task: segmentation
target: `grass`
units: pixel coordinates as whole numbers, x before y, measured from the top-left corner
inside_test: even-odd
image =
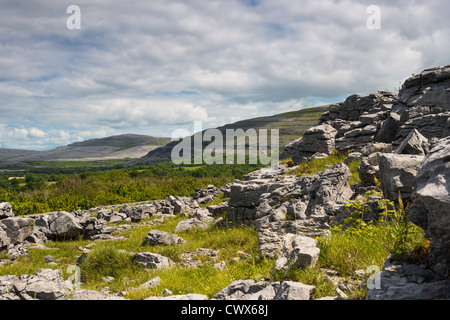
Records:
[[[81,265],[82,275],[82,281],[86,282],[85,288],[98,290],[106,285],[100,278],[104,276],[113,276],[115,280],[106,284],[113,291],[127,291],[126,299],[143,299],[148,297],[161,295],[163,290],[167,288],[175,294],[197,293],[204,294],[211,298],[216,293],[236,279],[256,277],[260,274],[270,274],[274,261],[258,258],[257,234],[253,228],[245,227],[222,229],[213,226],[205,230],[191,230],[178,234],[188,242],[181,245],[166,246],[162,245],[152,246],[144,243],[143,240],[149,231],[156,228],[168,232],[173,232],[177,224],[183,218],[177,217],[158,227],[143,227],[126,230],[122,234],[127,238],[122,240],[108,241],[95,246]],[[180,254],[189,251],[191,252],[198,248],[207,248],[219,250],[219,257],[215,260],[204,258],[203,266],[196,268],[189,268],[180,265],[169,270],[148,270],[133,262],[131,256],[125,252],[149,252],[158,253],[167,257],[176,262],[180,262]],[[161,279],[161,284],[155,288],[138,289],[139,285],[158,275]],[[252,258],[232,264],[231,260],[239,256],[238,251],[243,251],[250,254]],[[227,266],[226,270],[220,271],[213,268],[214,263],[225,261]]]
[[[347,156],[347,154],[340,154],[334,151],[333,154],[328,156],[324,158],[318,159],[313,158],[303,162],[301,164],[287,172],[289,174],[295,174],[298,176],[310,176],[324,170],[333,165],[343,162]],[[353,161],[347,165],[349,168],[352,175],[348,183],[351,185],[361,182],[357,168],[361,163],[359,159]]]
[[[386,257],[393,251],[396,234],[396,225],[390,221],[359,230],[332,229],[331,236],[317,239],[321,252],[316,266],[307,268],[293,267],[286,271],[274,272],[275,259],[259,257],[257,232],[254,228],[246,226],[223,228],[212,226],[204,230],[195,229],[179,233],[187,242],[181,245],[160,245],[154,246],[144,243],[144,238],[150,230],[157,229],[168,232],[174,232],[176,225],[185,218],[178,216],[166,220],[163,224],[156,226],[141,226],[120,232],[124,239],[105,241],[96,241],[87,256],[80,265],[81,271],[82,288],[100,291],[105,288],[112,292],[125,292],[125,298],[135,300],[144,299],[151,296],[161,296],[164,289],[169,289],[175,294],[200,293],[212,298],[215,294],[235,280],[246,279],[277,281],[292,280],[316,286],[314,299],[326,296],[334,296],[336,285],[331,282],[325,271],[327,269],[336,270],[344,283],[353,283],[362,277],[356,275],[355,271],[359,269],[365,270],[374,265],[381,269]],[[34,273],[37,268],[61,269],[63,275],[66,279],[72,274],[67,272],[69,265],[74,265],[81,254],[79,247],[84,247],[95,242],[81,239],[70,241],[46,243],[47,250],[37,248],[29,249],[29,255],[19,257],[17,263],[8,263],[0,267],[0,275],[12,274],[17,275]],[[204,263],[196,268],[189,268],[179,264],[174,268],[163,270],[149,270],[134,262],[132,258],[136,252],[152,252],[164,255],[176,262],[180,262],[180,254],[187,251],[192,252],[198,248],[218,249],[219,255],[217,259],[198,257]],[[416,258],[423,254],[423,249],[427,242],[423,240],[423,230],[413,226],[407,239],[408,255]],[[362,286],[355,286],[354,290],[346,292],[351,299],[364,299],[367,289],[363,278]],[[140,285],[157,276],[161,279],[158,287],[148,288],[139,288]],[[52,255],[59,265],[53,266],[45,262],[45,255]],[[223,270],[215,270],[212,265],[223,260],[227,267]],[[235,258],[240,256],[240,251],[245,252],[250,257],[234,262]],[[115,279],[110,282],[103,282],[100,278],[111,275]]]

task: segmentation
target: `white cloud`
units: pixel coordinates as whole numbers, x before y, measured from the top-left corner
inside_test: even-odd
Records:
[[[428,67],[447,64],[450,53],[448,14],[450,4],[444,0],[422,3],[414,1],[378,1],[381,11],[381,30],[368,30],[366,25],[368,1],[324,1],[261,0],[253,7],[248,1],[232,0],[228,1],[182,0],[123,1],[113,0],[105,2],[81,0],[76,3],[81,8],[82,30],[67,30],[66,25],[68,0],[56,4],[41,0],[30,3],[11,2],[2,6],[0,20],[0,113],[9,131],[2,130],[2,146],[39,145],[50,147],[82,139],[127,132],[168,136],[174,128],[191,126],[193,121],[200,120],[208,126],[217,126],[232,121],[305,107],[354,93],[367,93],[382,89],[394,90],[405,78]]]

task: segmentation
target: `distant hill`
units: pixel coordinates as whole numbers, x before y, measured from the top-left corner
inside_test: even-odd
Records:
[[[317,124],[321,115],[328,111],[329,105],[310,108],[283,113],[271,116],[259,117],[240,121],[222,126],[217,128],[223,133],[228,129],[239,129],[247,130],[251,128],[256,130],[263,129],[279,129],[280,141],[280,146],[284,147],[288,143],[300,137],[311,127]],[[164,146],[151,151],[144,157],[124,163],[123,165],[128,166],[166,161],[170,160],[173,147],[180,143],[177,141],[173,141]],[[211,142],[205,142],[202,147],[206,146]]]
[[[170,138],[159,138],[145,135],[129,134],[124,134],[109,137],[86,140],[87,141],[77,142],[50,150],[41,151],[10,149],[4,149],[0,148],[0,166],[11,165],[24,164],[43,161],[89,161],[108,160],[130,158],[139,158],[151,151],[170,142]]]
[[[78,161],[88,161],[111,160],[131,158],[135,159],[122,164],[128,166],[140,164],[155,163],[171,160],[171,153],[174,146],[178,144],[178,140],[171,142],[170,138],[159,138],[151,136],[134,134],[124,134],[78,142],[50,150],[42,151],[12,149],[0,148],[0,167],[28,165],[37,165],[41,162]],[[328,110],[328,106],[322,106],[283,113],[271,116],[253,118],[218,127],[221,132],[225,133],[226,129],[240,129],[247,130],[252,128],[256,130],[263,129],[279,129],[281,147],[302,136],[307,129],[317,124],[321,115]],[[210,142],[204,142],[204,148]]]

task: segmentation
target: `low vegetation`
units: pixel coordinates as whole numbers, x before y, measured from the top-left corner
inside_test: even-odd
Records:
[[[289,174],[295,174],[298,176],[310,176],[314,174],[324,170],[336,164],[343,162],[347,156],[347,154],[339,153],[336,150],[333,154],[323,158],[313,158],[303,162],[299,165],[292,169],[287,172]],[[357,167],[361,164],[361,160],[357,159],[347,164],[349,168],[352,175],[348,183],[351,185],[361,182],[357,169]],[[287,159],[283,161],[289,166],[295,166],[291,159]]]
[[[97,206],[138,202],[165,198],[170,195],[179,196],[190,196],[199,188],[212,184],[220,186],[237,178],[241,178],[243,174],[258,169],[259,165],[203,165],[192,168],[188,166],[178,166],[166,161],[166,163],[137,167],[130,169],[114,169],[99,171],[90,171],[73,174],[51,174],[28,173],[21,179],[10,179],[5,175],[0,175],[0,201],[10,202],[16,215],[24,215],[61,210],[72,211],[79,209],[87,209]]]

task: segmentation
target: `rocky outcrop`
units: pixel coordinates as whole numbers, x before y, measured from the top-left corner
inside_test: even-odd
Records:
[[[410,215],[410,220],[424,229],[427,235],[431,240],[430,244],[432,258],[448,267],[450,266],[450,136],[438,141],[426,157],[419,171],[415,182],[416,186],[412,196],[413,201],[411,206]]]
[[[199,203],[195,199],[187,197],[180,197],[170,196],[163,199],[154,201],[153,203],[156,208],[156,213],[169,214],[179,214],[183,212],[189,212],[194,209],[199,208]]]
[[[156,253],[146,252],[141,252],[136,254],[135,255],[133,259],[133,260],[140,264],[149,269],[161,269],[170,268],[174,266],[175,266],[175,262],[174,262],[170,259],[166,257]]]
[[[438,264],[432,269],[423,264],[418,264],[402,263],[393,259],[388,257],[381,272],[376,276],[375,283],[368,291],[366,297],[367,300],[446,300],[450,299],[450,284],[447,278],[448,272],[442,265]]]
[[[295,166],[308,159],[324,157],[335,152],[351,152],[345,161],[311,176],[299,176],[288,174],[286,165],[279,165],[255,171],[218,189],[212,185],[196,190],[192,197],[170,197],[139,205],[130,204],[70,212],[59,211],[25,218],[15,217],[10,203],[0,203],[0,249],[7,249],[12,260],[27,252],[25,242],[42,243],[48,240],[76,239],[79,235],[91,240],[113,239],[112,232],[148,223],[144,219],[159,214],[161,218],[152,221],[152,225],[176,214],[189,218],[179,222],[174,232],[179,233],[195,228],[208,228],[213,223],[228,226],[243,224],[254,226],[258,234],[259,255],[276,259],[275,270],[288,270],[295,266],[315,266],[320,254],[315,237],[328,235],[331,225],[342,223],[357,210],[363,209],[365,222],[379,219],[382,197],[370,196],[362,204],[357,196],[380,185],[385,198],[396,201],[399,197],[412,201],[410,219],[425,230],[430,241],[430,260],[419,264],[394,261],[388,257],[382,272],[375,278],[381,281],[368,291],[367,299],[449,299],[448,268],[450,261],[449,193],[450,169],[449,165],[450,143],[450,66],[426,70],[406,80],[398,96],[385,90],[365,95],[351,95],[343,102],[330,106],[318,125],[311,128],[301,137],[286,146],[280,158],[291,157]],[[56,271],[40,269],[33,275],[11,276],[0,277],[0,299],[66,299],[69,295],[74,299],[108,299],[112,297],[90,290],[77,290],[68,294],[68,285]],[[217,299],[266,300],[311,299],[315,287],[291,281],[275,282],[248,280],[236,280],[213,297]],[[178,255],[177,263],[166,257],[152,252],[133,253],[133,260],[147,268],[156,269],[172,268],[177,265],[194,268],[207,261],[214,269],[221,270],[228,264],[223,261],[218,263],[219,251],[211,248],[198,248]],[[156,245],[180,245],[186,241],[177,235],[152,229],[143,240],[143,244]],[[347,166],[359,158],[361,162],[358,171],[362,183],[350,187],[348,183],[351,174]],[[220,194],[229,199],[205,209],[198,207],[216,198]],[[169,299],[208,298],[200,294],[165,297]],[[105,223],[119,223],[123,221],[134,223],[111,227]],[[242,252],[240,257],[231,260],[230,264],[249,256]],[[225,214],[223,222],[213,219]]]
[[[209,202],[219,195],[219,191],[218,188],[213,185],[209,185],[205,188],[201,188],[196,190],[192,197],[193,200],[197,201],[198,204],[204,204]]]
[[[175,233],[178,233],[186,231],[193,229],[204,229],[208,228],[208,225],[204,222],[196,218],[191,218],[189,219],[183,220],[178,223],[175,229]]]
[[[220,300],[310,300],[312,295],[315,291],[315,287],[313,286],[303,284],[299,282],[287,281],[281,282],[274,282],[270,283],[265,281],[255,282],[257,281],[249,279],[247,280],[239,280],[233,281],[230,285],[214,295],[214,298]]]
[[[328,124],[318,125],[307,130],[303,136],[303,137],[288,144],[280,155],[281,160],[290,157],[296,165],[307,159],[316,155],[323,154],[328,155],[332,153],[335,147],[335,137],[338,131]]]
[[[22,275],[18,277],[14,276],[0,276],[0,300],[66,300],[70,292],[69,284],[62,278],[60,270],[43,269],[39,269],[32,275]]]
[[[291,220],[307,226],[309,220],[316,218],[326,224],[327,216],[323,206],[327,203],[348,200],[353,193],[348,183],[351,174],[346,164],[340,163],[327,170],[318,173],[312,176],[298,177],[294,175],[278,176],[271,178],[254,177],[250,180],[237,182],[231,188],[229,207],[226,218],[235,223],[254,224],[257,228],[265,226],[273,222]],[[311,230],[310,234],[321,234],[321,230]]]

